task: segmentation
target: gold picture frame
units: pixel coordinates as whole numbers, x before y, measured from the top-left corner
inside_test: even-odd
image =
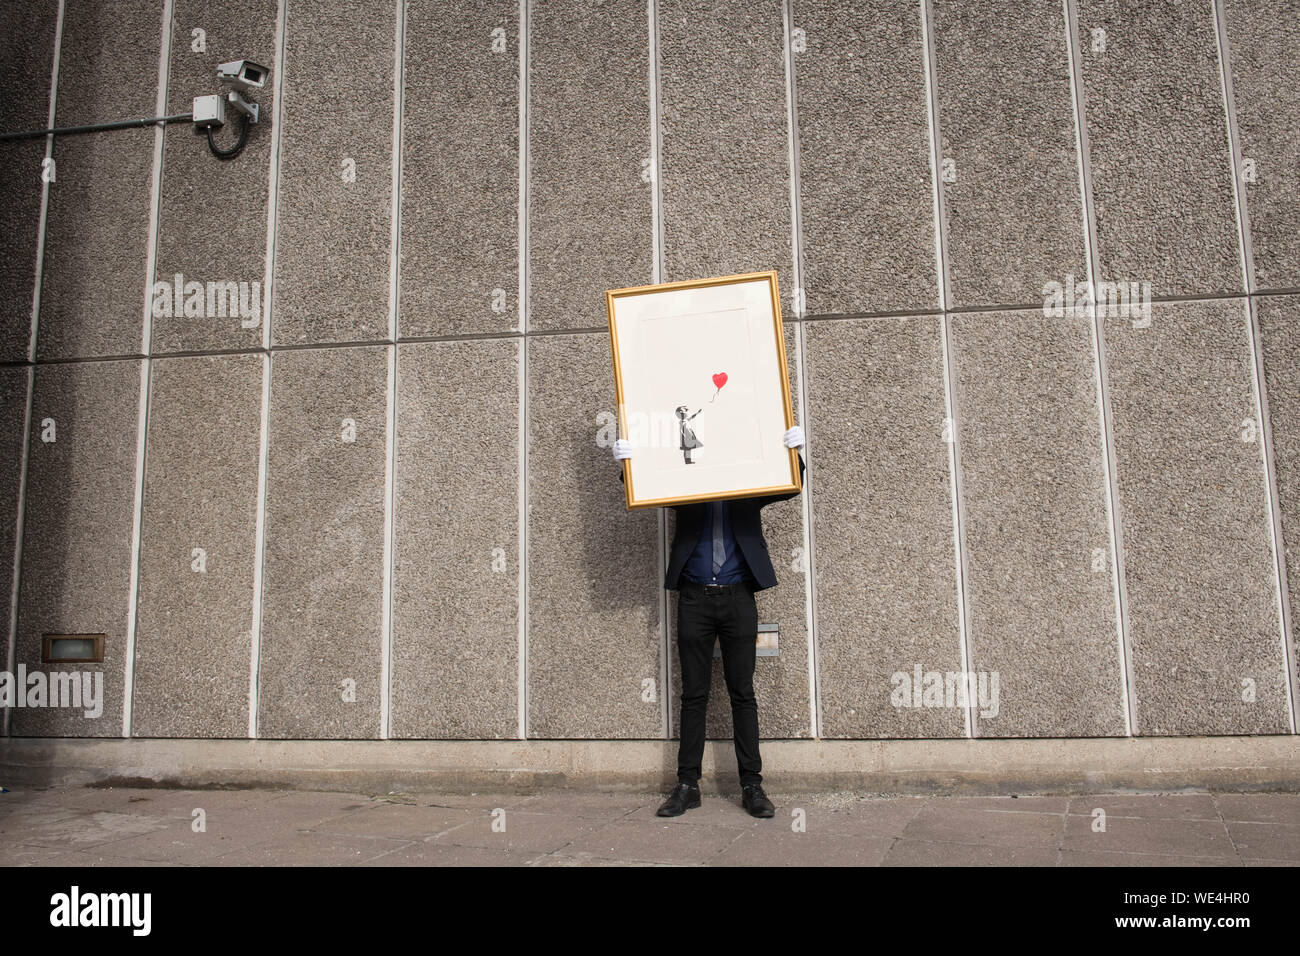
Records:
[[[759,284],[766,284],[766,295],[761,298],[770,306],[770,329],[774,338],[775,374],[765,371],[761,384],[756,377],[748,387],[760,390],[762,414],[776,419],[775,390],[779,387],[780,409],[787,430],[794,422],[777,273],[773,270],[624,288],[605,291],[615,389],[619,435],[625,438],[629,435],[625,361],[630,359],[620,351],[619,305],[637,297],[656,296],[654,303],[663,314],[653,318],[675,318],[670,307],[677,293],[727,287],[731,293],[745,297],[749,304],[743,320],[756,330],[759,326],[758,317],[749,314],[759,306]],[[654,492],[638,497],[633,459],[622,460],[626,502],[628,510],[675,506],[715,500],[800,493],[801,481],[798,451],[780,446],[788,471],[775,475],[778,457],[773,453],[764,465],[766,482],[753,486],[734,487],[735,482],[713,490],[700,489],[680,494],[657,494],[659,484],[671,483],[671,478],[658,481]],[[686,425],[682,405],[675,412],[691,442],[703,447]],[[730,379],[721,373],[712,377],[717,389],[716,399]],[[772,355],[765,352],[756,364],[771,364]],[[693,463],[691,450],[682,449],[687,464]],[[713,462],[715,471],[720,466],[729,467],[727,462]],[[638,319],[624,317],[623,322],[634,322]],[[683,306],[692,300],[683,295]],[[770,433],[761,439],[770,443]],[[743,311],[734,307],[725,312]]]

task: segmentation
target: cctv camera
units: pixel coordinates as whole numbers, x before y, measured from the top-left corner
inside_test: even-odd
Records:
[[[270,68],[249,60],[237,60],[219,64],[217,68],[217,75],[220,80],[229,83],[238,89],[246,91],[254,91],[263,88],[270,73]]]

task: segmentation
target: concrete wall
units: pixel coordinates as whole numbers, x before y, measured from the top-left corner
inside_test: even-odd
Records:
[[[215,63],[246,56],[275,66],[245,153],[220,163],[186,125],[0,144],[0,576],[7,593],[8,669],[38,670],[44,633],[105,633],[104,665],[45,669],[103,671],[106,699],[97,720],[69,708],[12,708],[5,729],[13,737],[664,739],[676,733],[675,597],[660,588],[672,514],[628,511],[597,418],[614,407],[604,289],[775,268],[780,279],[794,408],[808,435],[806,493],[764,512],[780,586],[759,594],[760,621],[779,625],[780,655],[758,659],[761,730],[766,738],[1101,737],[1294,734],[1300,531],[1300,95],[1290,66],[1300,57],[1300,2],[915,0],[458,0],[35,0],[0,8],[3,131],[187,111],[191,96],[215,91]],[[188,280],[259,284],[256,317],[154,315],[152,284]],[[899,706],[896,674],[996,675],[998,705]],[[1151,284],[1150,312],[1044,311],[1046,289],[1095,281]],[[709,729],[731,733],[719,666]]]

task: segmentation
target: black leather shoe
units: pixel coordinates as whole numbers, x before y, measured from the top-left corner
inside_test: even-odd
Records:
[[[686,810],[701,807],[700,791],[698,785],[679,782],[668,798],[657,810],[657,816],[664,817],[670,817],[682,815]]]
[[[745,810],[755,817],[770,818],[774,816],[775,808],[773,804],[768,798],[759,783],[742,787],[742,804]]]

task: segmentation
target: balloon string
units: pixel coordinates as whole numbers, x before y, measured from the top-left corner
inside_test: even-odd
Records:
[[[720,386],[716,392],[715,390],[715,394],[710,400],[710,404],[715,399],[720,392]]]

